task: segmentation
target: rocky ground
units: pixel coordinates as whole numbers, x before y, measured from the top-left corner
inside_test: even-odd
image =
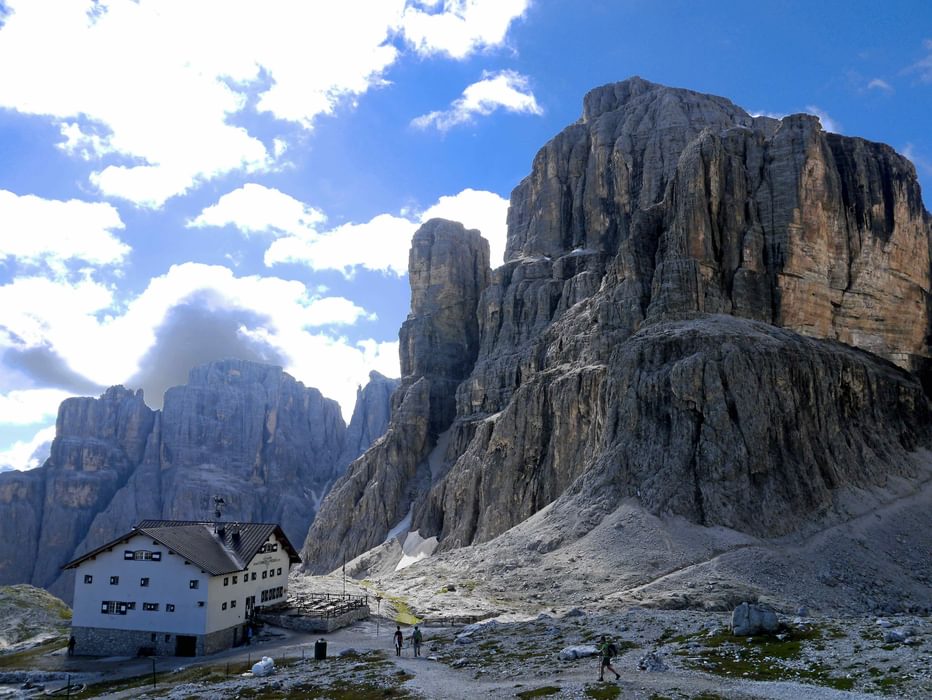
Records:
[[[0,653],[15,651],[28,648],[65,634],[70,625],[71,611],[62,601],[42,589],[23,584],[14,586],[0,587]]]

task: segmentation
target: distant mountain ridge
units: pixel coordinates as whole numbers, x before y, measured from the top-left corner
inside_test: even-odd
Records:
[[[299,547],[326,489],[388,419],[387,397],[393,381],[373,374],[371,386],[359,391],[353,422],[361,424],[350,441],[338,404],[296,381],[280,368],[241,360],[221,360],[191,369],[188,384],[167,390],[163,409],[154,412],[144,404],[142,392],[113,386],[98,398],[71,398],[61,404],[50,457],[41,468],[0,475],[0,529],[7,535],[0,544],[0,584],[26,582],[49,590],[70,601],[70,578],[58,569],[70,559],[123,533],[137,521],[147,518],[203,520],[212,517],[212,496],[221,495],[225,500],[224,518],[278,523]]]

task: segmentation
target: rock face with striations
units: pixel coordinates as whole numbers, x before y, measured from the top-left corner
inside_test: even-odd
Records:
[[[223,518],[281,523],[289,538],[302,542],[322,496],[346,465],[339,460],[345,449],[345,428],[337,403],[306,387],[278,368],[239,360],[223,360],[192,369],[188,384],[168,390],[161,412],[146,408],[141,394],[115,386],[98,399],[67,399],[60,409],[56,436],[48,462],[35,471],[0,475],[0,523],[4,532],[17,532],[17,538],[0,545],[0,582],[32,582],[70,600],[70,578],[58,568],[76,555],[124,533],[134,523],[147,518],[202,520],[212,517],[212,496],[221,495],[225,501]],[[372,390],[359,392],[368,399],[353,448],[359,449],[388,413],[386,386],[392,383],[379,375]]]
[[[414,234],[409,260],[409,275],[412,292],[411,311],[400,332],[401,383],[393,394],[391,418],[387,431],[366,453],[352,464],[328,494],[309,532],[302,554],[307,570],[324,571],[338,566],[344,551],[356,555],[382,542],[388,532],[409,514],[413,502],[431,483],[430,453],[455,416],[455,389],[471,370],[479,348],[479,332],[476,307],[489,279],[489,245],[478,232],[442,219],[431,219]]]
[[[367,385],[358,389],[354,411],[346,432],[343,451],[338,461],[342,467],[347,466],[363,453],[380,437],[385,433],[390,419],[391,397],[401,380],[388,378],[375,371],[371,371]]]
[[[929,398],[922,387],[930,359],[930,216],[924,209],[913,165],[886,146],[824,132],[814,116],[754,117],[725,99],[632,79],[587,94],[581,119],[558,135],[536,155],[531,173],[512,193],[505,264],[496,270],[478,305],[479,352],[473,369],[457,389],[455,414],[441,464],[415,499],[412,528],[439,537],[441,550],[490,540],[549,504],[590,526],[630,496],[656,514],[677,514],[703,525],[722,525],[765,537],[787,533],[831,509],[838,487],[882,485],[891,475],[913,475],[912,452],[931,443]],[[362,543],[352,539],[315,545],[325,564],[358,554],[379,538],[376,531]],[[393,502],[381,479],[361,477],[355,492]],[[349,508],[330,525],[342,533],[355,516]]]

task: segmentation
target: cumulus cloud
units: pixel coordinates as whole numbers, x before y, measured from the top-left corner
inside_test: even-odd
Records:
[[[535,97],[531,91],[526,77],[514,71],[507,70],[496,73],[484,73],[481,80],[466,87],[460,97],[452,103],[448,109],[428,113],[412,119],[412,126],[423,129],[433,127],[441,131],[446,131],[455,126],[472,122],[476,116],[487,116],[500,109],[510,112],[539,115],[543,113]]]
[[[814,105],[807,105],[805,111],[808,113],[818,117],[825,131],[836,133],[842,133],[841,125],[835,120],[824,110]]]
[[[394,345],[374,342],[364,348],[338,335],[340,329],[375,317],[346,298],[319,295],[298,282],[272,277],[250,276],[238,277],[226,267],[187,263],[171,267],[167,273],[151,280],[143,292],[123,305],[116,303],[112,289],[88,278],[75,283],[38,277],[17,279],[0,287],[0,343],[23,357],[39,349],[62,359],[68,370],[98,385],[129,383],[132,378],[148,386],[147,399],[157,403],[165,387],[182,379],[193,364],[231,355],[284,364],[285,368],[303,372],[298,378],[340,402],[346,416],[351,413],[357,385],[366,381],[370,361],[381,362],[381,371],[397,376],[397,347],[393,363],[386,359],[384,348]],[[302,353],[319,350],[328,363]],[[62,393],[49,400],[56,408]]]
[[[513,21],[523,16],[531,0],[438,0],[415,0],[405,9],[401,24],[406,39],[413,44],[417,52],[423,55],[442,54],[455,58],[463,58],[477,50],[502,44]]]
[[[400,276],[406,274],[411,237],[419,225],[430,218],[439,217],[459,221],[469,228],[478,228],[490,243],[492,267],[502,264],[505,246],[508,200],[492,192],[466,189],[455,195],[443,196],[434,204],[420,212],[406,212],[402,215],[385,213],[375,216],[369,222],[343,224],[331,229],[320,230],[326,218],[321,212],[280,191],[256,185],[247,185],[223,196],[189,223],[189,227],[233,226],[248,236],[263,232],[275,237],[263,257],[267,266],[288,263],[304,265],[315,270],[337,270],[349,278],[360,268]]]
[[[62,150],[97,164],[90,180],[102,193],[153,208],[207,180],[235,171],[258,172],[272,167],[288,145],[278,137],[267,143],[234,123],[234,118],[250,108],[310,129],[318,117],[329,114],[385,81],[383,74],[400,54],[392,39],[400,35],[421,54],[443,53],[460,59],[479,49],[502,44],[511,22],[525,11],[527,0],[462,0],[443,3],[385,0],[280,1],[268,4],[247,0],[111,0],[106,4],[88,0],[9,0],[0,35],[0,65],[17,68],[0,71],[0,107],[50,118],[60,127]]]
[[[200,228],[233,225],[246,235],[261,233],[284,233],[299,234],[305,230],[314,228],[326,219],[323,213],[276,189],[253,183],[248,183],[243,186],[220,197],[217,203],[204,209],[197,217],[188,223],[188,227]]]
[[[66,201],[44,199],[33,195],[19,195],[0,188],[0,258],[12,258],[21,263],[33,264],[44,263],[57,270],[61,270],[66,262],[77,260],[99,265],[115,265],[122,262],[131,249],[113,233],[123,229],[124,225],[116,209],[108,203],[92,203],[74,199]]]
[[[55,424],[40,429],[29,441],[17,441],[7,449],[0,451],[0,471],[11,470],[29,470],[40,466],[48,458],[52,441],[55,436]]]
[[[0,395],[0,423],[19,425],[30,425],[56,418],[59,405],[65,399],[73,395],[73,393],[57,389],[27,389],[25,390],[14,390],[4,395]]]
[[[894,88],[885,80],[878,78],[873,78],[867,84],[867,90],[878,90],[887,94],[891,94],[894,92]]]

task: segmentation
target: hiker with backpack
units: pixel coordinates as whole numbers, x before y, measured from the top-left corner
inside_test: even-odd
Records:
[[[422,633],[417,625],[415,625],[411,638],[415,657],[420,657],[420,649],[423,639]]]
[[[614,643],[609,640],[606,635],[602,635],[597,646],[600,656],[600,662],[599,681],[604,681],[604,672],[606,668],[612,672],[616,676],[616,680],[620,679],[620,676],[612,666],[611,661],[613,657],[617,656],[617,648]]]
[[[396,656],[401,656],[401,652],[403,644],[403,635],[400,629],[400,625],[396,625],[396,630],[393,635],[393,639],[395,647],[396,652]]]

